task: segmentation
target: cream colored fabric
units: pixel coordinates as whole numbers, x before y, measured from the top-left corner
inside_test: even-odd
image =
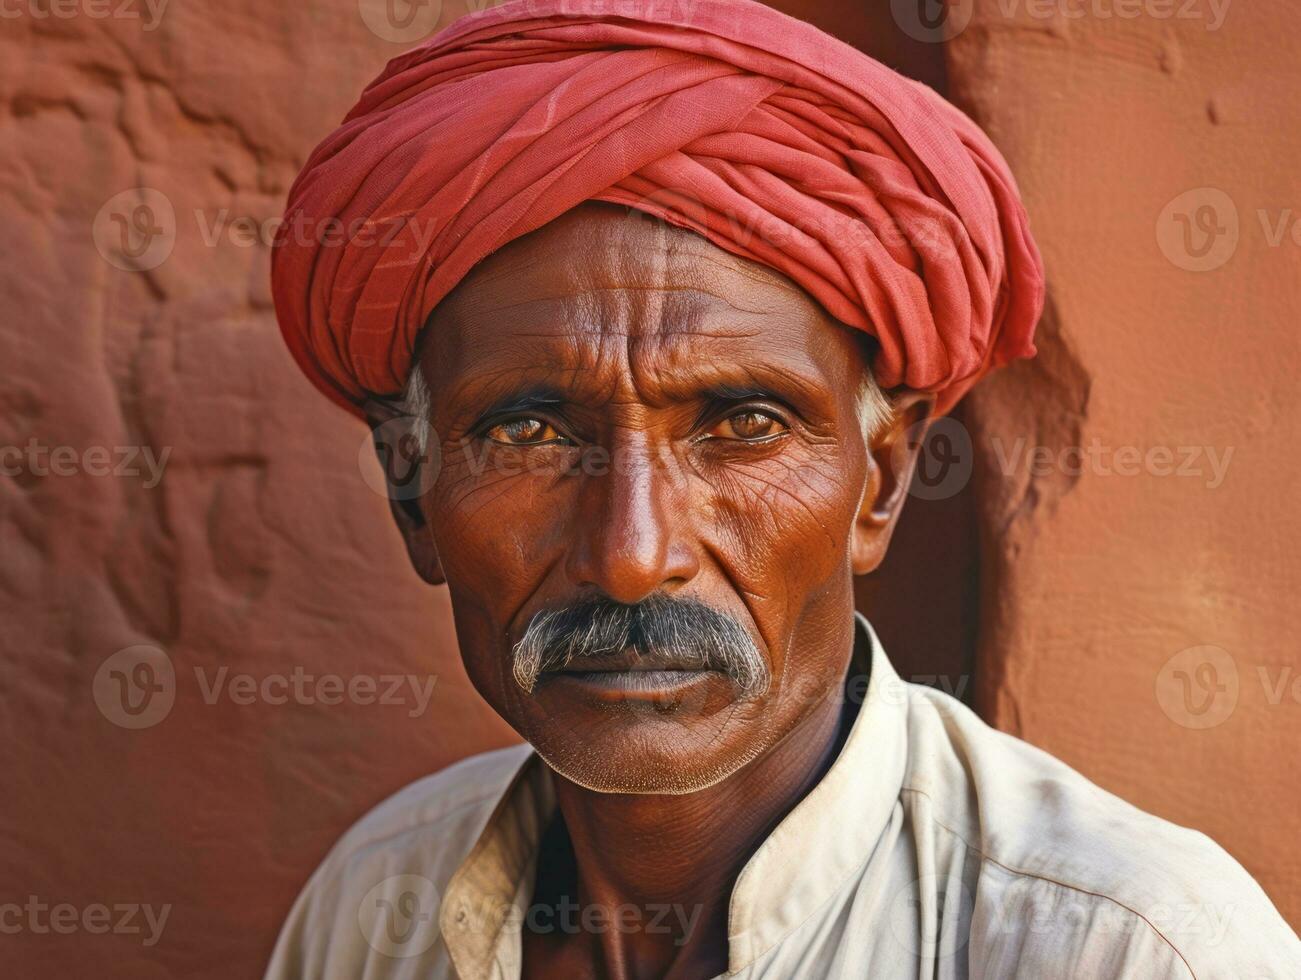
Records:
[[[842,751],[823,779],[761,845],[736,882],[729,909],[729,975],[754,980],[802,978],[1009,978],[1299,980],[1301,944],[1248,873],[1206,836],[1142,813],[1030,745],[991,729],[958,701],[940,692],[900,681],[865,620],[859,620],[858,663],[871,666],[866,688],[854,684],[863,703]],[[341,839],[303,891],[285,924],[267,974],[271,980],[441,978],[509,980],[520,975],[521,923],[528,914],[536,845],[554,806],[548,770],[526,745],[472,758],[408,787],[365,817]],[[638,921],[647,928],[660,910],[643,910]]]

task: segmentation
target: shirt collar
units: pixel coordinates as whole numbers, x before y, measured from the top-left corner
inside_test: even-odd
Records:
[[[855,648],[846,695],[863,701],[843,747],[823,778],[785,817],[746,864],[733,890],[729,913],[729,972],[742,970],[801,924],[841,886],[846,878],[866,862],[889,821],[904,781],[907,751],[905,691],[867,619],[855,613]]]
[[[729,973],[743,969],[783,939],[834,894],[847,877],[866,862],[887,826],[903,782],[907,762],[906,692],[867,620],[855,613],[855,646],[846,694],[862,703],[840,753],[816,786],[783,819],[746,864],[733,889],[729,911]],[[549,770],[534,752],[523,762],[471,851],[448,883],[440,914],[440,926],[449,955],[463,980],[519,977],[521,962],[521,926],[531,895],[538,843],[556,807]]]

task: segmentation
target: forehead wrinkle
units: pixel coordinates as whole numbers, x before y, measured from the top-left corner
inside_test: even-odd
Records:
[[[792,351],[764,341],[776,318],[796,327],[788,340],[800,337],[799,347],[814,346],[808,328],[828,318],[817,303],[781,273],[727,252],[693,231],[656,223],[632,229],[607,214],[592,220],[558,222],[531,233],[532,247],[506,248],[482,262],[446,300],[443,319],[457,339],[436,345],[453,356],[439,359],[439,372],[449,382],[457,373],[476,375],[448,386],[454,395],[468,389],[526,383],[530,376],[556,380],[592,399],[599,388],[607,399],[664,401],[667,388],[682,392],[701,386],[688,369],[701,359],[740,360],[763,372],[765,360],[783,370],[813,375],[794,382],[808,389],[829,382],[827,367],[807,350]]]
[[[628,258],[627,265],[634,274],[647,266],[646,256],[654,256],[651,270],[658,280],[652,287],[631,286],[684,294],[697,294],[715,304],[746,314],[763,315],[778,311],[787,305],[792,295],[806,304],[814,303],[803,290],[783,275],[760,264],[728,252],[694,232],[670,226],[673,232],[656,241],[660,247],[641,250],[625,250],[620,258]],[[730,296],[710,288],[713,283],[724,282],[729,278],[740,278],[749,286],[760,286],[759,290],[748,288],[735,290],[737,295]],[[769,302],[753,305],[738,302],[738,298],[761,299],[769,293]],[[777,290],[781,295],[771,296]]]
[[[781,273],[719,247],[699,233],[661,221],[626,224],[597,219],[591,225],[596,231],[595,240],[587,246],[605,261],[571,263],[572,277],[588,292],[608,289],[675,294],[698,294],[705,302],[750,315],[766,315],[788,306],[792,296],[804,304],[815,305],[803,290]],[[730,279],[735,286],[731,290],[714,288],[716,284],[726,284]]]
[[[699,397],[699,391],[729,381],[763,379],[758,386],[796,392],[808,400],[818,391],[837,384],[810,343],[781,343],[775,333],[808,342],[809,323],[798,312],[786,311],[779,319],[799,327],[790,335],[768,318],[758,324],[753,316],[743,316],[741,323],[713,303],[704,308],[687,296],[656,297],[664,302],[645,303],[647,296],[609,292],[601,296],[569,296],[563,321],[549,326],[540,316],[536,325],[525,329],[483,325],[497,337],[491,344],[457,343],[459,356],[440,360],[437,370],[443,379],[444,405],[462,400],[485,401],[508,394],[514,388],[547,382],[562,392],[572,391],[575,403],[642,404],[662,406]],[[735,367],[730,371],[719,370],[719,364]],[[774,383],[789,375],[784,386]]]
[[[476,302],[474,309],[462,311],[459,319],[468,327],[473,327],[475,321],[498,316],[504,313],[527,311],[532,307],[553,304],[559,305],[583,295],[607,294],[616,298],[619,294],[654,296],[662,296],[666,300],[681,298],[687,299],[700,298],[706,305],[726,307],[727,311],[753,316],[770,315],[781,310],[778,304],[751,306],[742,304],[731,298],[699,285],[658,285],[648,286],[628,284],[603,286],[589,285],[548,295],[544,294],[526,299],[511,300],[504,297],[500,303]],[[610,332],[607,324],[600,318],[586,325],[593,330]],[[584,327],[582,320],[565,320],[564,327]],[[537,319],[557,319],[551,316],[542,316]]]
[[[809,303],[816,303],[804,290],[783,273],[750,259],[735,254],[711,242],[702,236],[693,233],[684,241],[676,243],[671,247],[671,254],[689,255],[711,269],[703,270],[737,275],[752,283],[780,290],[785,293],[794,295]]]
[[[699,351],[679,350],[664,357],[649,371],[642,370],[639,362],[634,368],[639,384],[647,399],[657,404],[671,404],[698,400],[702,393],[725,386],[752,387],[790,398],[803,408],[818,408],[818,415],[827,414],[835,398],[834,383],[812,358],[801,356],[794,358],[787,356],[772,360],[740,354],[727,357],[702,357]]]
[[[614,396],[624,374],[624,344],[615,342],[624,336],[626,331],[611,331],[602,325],[609,321],[597,314],[591,297],[569,296],[563,306],[563,321],[548,329],[512,329],[509,324],[483,322],[479,342],[468,340],[455,345],[457,356],[437,362],[436,372],[444,379],[441,401],[456,410],[463,401],[480,406],[529,387],[550,387],[562,395],[569,395],[575,403],[608,403]],[[455,317],[463,337],[476,333],[475,317]],[[613,319],[625,318],[621,311],[613,310]],[[486,335],[491,335],[491,342],[483,342]]]
[[[434,395],[435,404],[445,404],[453,414],[464,411],[480,411],[499,400],[534,389],[554,391],[559,396],[576,404],[604,404],[612,402],[616,395],[610,380],[601,378],[597,372],[571,365],[545,365],[534,356],[517,364],[504,366],[491,370],[472,370],[444,387],[441,397]]]
[[[700,233],[644,213],[603,202],[584,202],[538,229],[503,246],[472,269],[464,281],[490,288],[502,282],[514,287],[521,276],[546,267],[555,255],[565,256],[576,277],[587,277],[587,288],[601,288],[592,275],[612,270],[619,277],[646,267],[645,258],[652,257],[651,266],[659,284],[646,288],[622,282],[621,288],[701,289],[720,274],[737,276],[754,285],[775,289],[815,306],[816,302],[783,272],[716,244]],[[721,302],[732,303],[727,296],[716,296]],[[587,261],[594,256],[601,256],[605,261]]]

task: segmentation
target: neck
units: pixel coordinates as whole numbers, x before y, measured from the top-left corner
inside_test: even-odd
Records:
[[[591,791],[557,776],[555,783],[557,802],[572,851],[568,876],[579,906],[634,907],[646,922],[659,914],[660,930],[605,930],[596,936],[607,976],[713,975],[725,971],[727,959],[727,911],[732,888],[747,861],[775,826],[823,776],[839,748],[843,701],[837,697],[825,700],[773,749],[712,787],[685,795],[609,794]]]

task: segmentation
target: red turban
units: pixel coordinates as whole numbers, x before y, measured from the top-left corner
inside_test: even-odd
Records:
[[[313,152],[292,188],[271,265],[275,306],[289,348],[312,382],[354,412],[367,393],[391,395],[404,387],[417,338],[431,311],[480,259],[588,199],[622,203],[696,231],[720,247],[786,273],[838,319],[879,339],[875,372],[880,385],[935,391],[944,412],[988,369],[1034,353],[1032,336],[1043,302],[1043,270],[1013,178],[1001,156],[975,124],[935,93],[815,28],[750,0],[517,0],[462,18],[422,45],[391,61],[336,130]]]

